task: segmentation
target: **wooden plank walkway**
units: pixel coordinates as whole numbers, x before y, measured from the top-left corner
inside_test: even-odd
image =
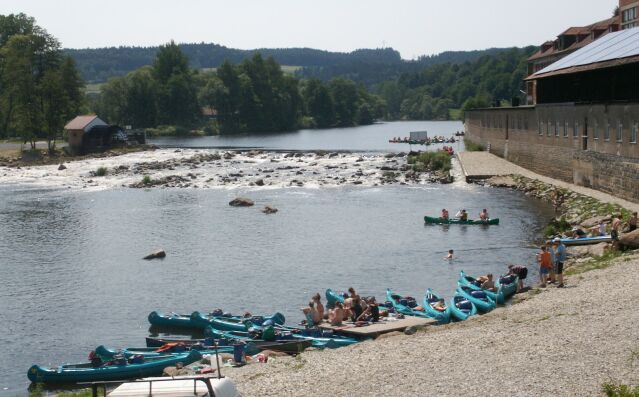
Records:
[[[403,319],[393,320],[385,320],[378,323],[361,327],[357,327],[351,322],[346,322],[341,326],[332,326],[328,323],[323,323],[319,325],[320,328],[333,331],[337,333],[345,334],[361,338],[370,337],[374,338],[382,334],[397,331],[403,331],[405,328],[413,326],[417,328],[421,328],[437,324],[437,320],[425,318],[407,316]]]

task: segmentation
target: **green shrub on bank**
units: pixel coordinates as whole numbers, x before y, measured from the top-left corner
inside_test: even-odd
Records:
[[[604,383],[602,386],[602,392],[608,397],[639,397],[639,387],[633,387],[626,385],[622,384]]]
[[[434,152],[424,152],[414,155],[408,157],[408,163],[413,165],[413,170],[418,172],[431,171],[448,171],[452,168],[451,157],[447,152],[439,151]]]
[[[572,228],[571,224],[563,217],[558,220],[554,219],[545,227],[543,233],[545,237],[551,237],[563,234],[568,231]]]
[[[145,131],[147,136],[153,137],[162,136],[184,136],[189,135],[190,131],[188,128],[182,126],[168,125],[163,125],[156,128],[147,128]]]
[[[144,175],[144,177],[142,179],[142,183],[146,185],[151,185],[153,183],[153,179],[148,175]]]
[[[486,149],[483,145],[475,143],[467,138],[464,138],[465,151],[471,151],[469,152],[476,151],[483,151]]]
[[[587,261],[583,262],[576,263],[568,268],[565,272],[566,275],[574,275],[598,269],[604,269],[612,265],[614,260],[615,259],[623,255],[622,251],[612,249],[605,252],[603,255],[594,257]]]
[[[99,167],[96,171],[96,176],[105,176],[107,173],[108,169],[105,167]]]

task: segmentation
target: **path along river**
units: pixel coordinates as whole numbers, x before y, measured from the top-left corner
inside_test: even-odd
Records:
[[[447,136],[462,128],[460,123],[398,122],[351,129],[298,132],[267,137],[211,138],[183,141],[162,139],[161,144],[176,147],[209,147],[205,149],[169,149],[69,164],[67,170],[58,171],[56,166],[30,169],[0,169],[0,374],[0,396],[26,394],[26,371],[33,362],[45,365],[82,361],[99,343],[116,347],[141,346],[148,333],[147,314],[153,310],[184,312],[220,308],[237,313],[249,310],[255,313],[283,312],[292,324],[301,319],[299,308],[305,306],[311,294],[331,287],[342,291],[352,285],[363,295],[375,295],[382,301],[386,287],[420,298],[428,286],[450,297],[461,269],[471,274],[502,273],[507,262],[531,263],[535,257],[531,244],[552,213],[549,206],[512,191],[469,185],[461,181],[446,186],[419,181],[406,184],[378,184],[379,165],[386,161],[383,152],[407,150],[408,146],[387,144],[389,138],[422,128]],[[299,150],[350,150],[359,152],[319,159],[310,154],[297,160],[302,174],[294,173],[304,186],[289,183],[293,170],[280,171],[272,185],[251,186],[241,179],[221,185],[200,175],[196,187],[136,189],[125,186],[142,178],[133,172],[94,178],[89,174],[102,164],[112,170],[119,165],[182,158],[219,151],[211,148],[233,146]],[[444,207],[454,210],[465,207],[474,215],[487,206],[492,216],[501,218],[500,226],[424,226],[423,215],[436,214]],[[247,174],[289,162],[282,153],[266,153],[252,159],[192,168],[177,164],[171,172],[217,175],[233,165]],[[362,167],[361,185],[332,183],[334,172],[355,170]],[[256,207],[232,208],[226,203],[238,195],[254,198]],[[164,260],[146,261],[139,259],[156,248],[165,248],[168,256]],[[280,209],[276,215],[263,215],[258,208],[266,203]],[[443,259],[448,249],[455,249],[456,259],[450,262]]]

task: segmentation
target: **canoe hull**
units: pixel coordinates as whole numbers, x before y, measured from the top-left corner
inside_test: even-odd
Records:
[[[465,286],[459,285],[457,289],[457,292],[470,301],[476,306],[478,310],[485,313],[493,310],[496,306],[495,302],[486,295],[486,299],[481,299],[476,297],[472,295],[472,292],[483,292],[481,291],[477,291]]]
[[[466,310],[461,309],[457,305],[462,301],[467,299],[457,292],[454,297],[450,299],[449,308],[450,308],[452,317],[460,321],[464,321],[469,317],[477,314],[477,309],[473,302],[468,300],[470,305],[470,309]]]
[[[466,275],[464,271],[460,271],[460,277],[458,283],[460,285],[466,286],[474,290],[478,291],[482,291],[492,300],[498,304],[504,304],[506,296],[503,289],[499,287],[497,291],[482,290],[481,287],[477,286],[474,282],[476,279],[470,276]]]
[[[429,288],[426,292],[423,302],[423,306],[426,314],[432,318],[437,320],[441,324],[446,324],[450,322],[451,318],[451,310],[449,306],[447,306],[445,311],[439,311],[433,308],[430,303],[435,302],[439,300],[439,296],[436,294]]]
[[[499,225],[499,218],[490,219],[485,221],[481,220],[474,220],[470,219],[466,221],[462,221],[458,219],[449,219],[445,220],[442,218],[425,216],[424,220],[426,224],[448,224],[471,225]]]
[[[605,236],[593,237],[579,238],[575,239],[569,238],[561,239],[562,243],[567,246],[577,246],[584,245],[597,244],[603,242],[607,243],[613,241],[610,235]]]
[[[427,318],[432,318],[424,312],[415,310],[407,306],[400,303],[395,302],[395,300],[391,297],[398,294],[393,293],[391,289],[387,289],[387,300],[390,301],[397,312],[402,314],[416,317]]]

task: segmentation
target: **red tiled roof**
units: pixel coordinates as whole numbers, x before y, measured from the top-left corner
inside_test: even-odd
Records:
[[[83,129],[97,117],[96,115],[85,115],[83,116],[78,116],[65,125],[64,129],[67,130],[81,130]]]

